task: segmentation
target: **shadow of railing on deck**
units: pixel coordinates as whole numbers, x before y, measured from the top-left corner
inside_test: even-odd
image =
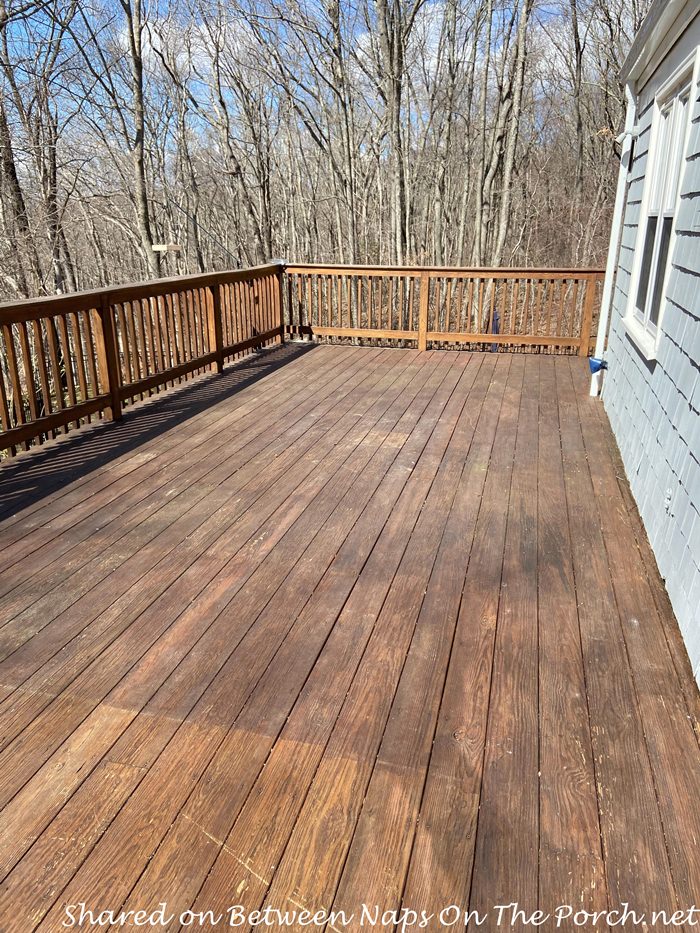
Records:
[[[98,422],[41,447],[37,447],[0,466],[0,519],[4,519],[33,504],[60,488],[122,456],[237,393],[311,350],[314,344],[286,343],[273,349],[261,351],[224,370],[221,375],[207,374],[137,404],[125,411],[121,420],[116,422]]]

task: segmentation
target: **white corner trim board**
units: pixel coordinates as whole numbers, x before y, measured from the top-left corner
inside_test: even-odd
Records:
[[[629,174],[636,116],[636,100],[627,84],[625,90],[627,101],[625,128],[623,133],[621,159],[618,177],[614,210],[607,259],[606,268],[595,348],[595,358],[602,359],[604,354],[611,308],[619,252],[620,238],[626,202],[627,179]],[[590,396],[597,396],[600,392],[602,372],[592,374],[590,390]]]

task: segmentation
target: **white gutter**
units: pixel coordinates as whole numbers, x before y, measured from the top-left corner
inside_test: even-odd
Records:
[[[614,211],[611,229],[605,276],[595,348],[595,357],[602,360],[604,353],[612,302],[613,288],[619,253],[620,237],[626,201],[627,178],[629,173],[632,144],[635,135],[634,128],[636,117],[636,100],[627,84],[625,88],[627,104],[625,127],[622,137],[622,148]],[[590,396],[597,396],[600,392],[602,372],[592,375],[590,391]]]

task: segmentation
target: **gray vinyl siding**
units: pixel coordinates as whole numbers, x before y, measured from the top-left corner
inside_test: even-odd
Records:
[[[630,173],[607,350],[609,369],[605,378],[603,398],[632,489],[687,647],[696,678],[700,684],[700,227],[700,100],[694,100],[690,138],[682,187],[680,208],[676,220],[676,240],[656,362],[645,362],[621,322],[628,303],[646,167],[655,90],[674,69],[665,62],[640,95],[639,134]],[[700,43],[700,18],[692,26],[694,44]]]

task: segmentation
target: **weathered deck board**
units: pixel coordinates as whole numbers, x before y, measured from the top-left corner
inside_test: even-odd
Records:
[[[65,904],[83,901],[98,909],[223,911],[230,906],[342,910],[359,924],[361,905],[435,913],[451,903],[492,915],[483,929],[495,929],[494,905],[517,900],[529,912],[567,903],[593,911],[626,900],[641,910],[690,907],[700,888],[700,750],[697,739],[697,694],[599,402],[588,400],[582,361],[517,354],[287,346],[134,409],[118,425],[100,425],[27,454],[0,470],[0,831],[0,930],[64,930]]]

